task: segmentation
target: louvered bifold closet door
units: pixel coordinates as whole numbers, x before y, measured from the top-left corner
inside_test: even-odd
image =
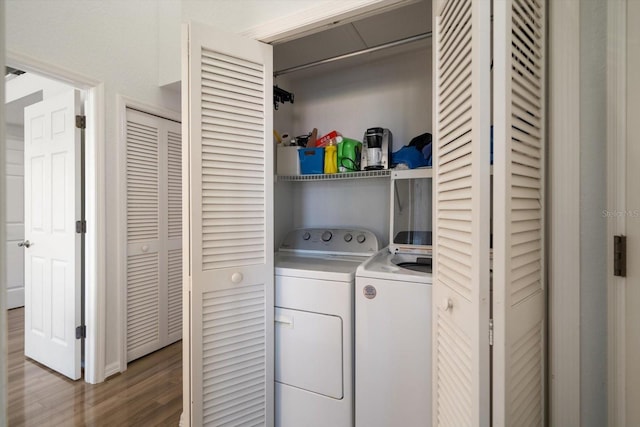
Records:
[[[545,107],[545,0],[495,0],[494,5],[494,31],[499,37],[494,37],[494,230],[493,311],[494,322],[493,373],[493,418],[495,426],[540,426],[544,424],[545,324],[544,211]]]
[[[490,151],[490,10],[488,2],[472,0],[434,1],[434,58],[435,70],[434,93],[435,130],[434,135],[434,217],[433,348],[433,426],[488,426],[490,421],[489,297]]]
[[[127,361],[131,361],[179,340],[182,336],[182,315],[181,166],[181,130],[180,123],[127,108],[126,119],[126,183],[127,203],[126,305]]]
[[[161,207],[160,144],[160,130],[157,122],[153,117],[128,109],[126,128],[126,171],[127,211],[126,302],[127,362],[159,349],[162,341],[160,321],[161,311],[161,256],[160,251],[161,229],[160,211]]]
[[[191,299],[190,303],[191,339],[189,352],[191,425],[234,426],[268,426],[273,424],[273,281],[273,225],[272,48],[268,45],[191,23],[187,28],[188,50],[188,104],[190,213]]]

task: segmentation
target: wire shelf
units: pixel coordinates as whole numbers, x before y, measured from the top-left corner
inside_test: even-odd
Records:
[[[315,181],[338,180],[352,179],[373,178],[383,178],[391,176],[391,170],[372,170],[370,171],[363,171],[342,173],[330,174],[317,174],[297,175],[277,176],[276,181]]]

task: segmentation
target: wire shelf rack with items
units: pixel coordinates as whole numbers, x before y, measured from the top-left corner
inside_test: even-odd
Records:
[[[373,170],[369,171],[350,172],[330,174],[316,174],[294,175],[277,175],[275,180],[284,182],[287,181],[316,181],[339,180],[353,179],[374,178],[385,178],[391,176],[391,170]]]

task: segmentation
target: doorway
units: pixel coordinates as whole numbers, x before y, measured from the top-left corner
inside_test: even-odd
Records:
[[[7,265],[9,308],[25,306],[25,356],[74,380],[81,378],[82,350],[83,307],[83,232],[76,226],[82,223],[84,210],[83,199],[84,172],[83,151],[83,105],[86,94],[67,84],[13,68],[7,68],[5,83],[7,95],[6,114],[6,126],[8,130],[7,207],[8,254]]]
[[[7,60],[9,66],[40,78],[40,82],[47,79],[58,83],[56,87],[75,88],[84,93],[82,100],[85,109],[84,114],[86,118],[85,141],[85,160],[86,170],[85,181],[86,197],[84,206],[87,223],[85,237],[85,269],[83,275],[86,286],[86,292],[82,300],[85,310],[85,320],[86,336],[83,353],[85,382],[96,383],[104,381],[104,337],[105,333],[104,316],[104,245],[105,234],[104,201],[105,188],[104,149],[104,88],[102,83],[69,72],[31,58],[23,57],[17,54],[9,54]],[[16,305],[21,304],[22,297],[17,297]],[[11,95],[7,92],[7,99],[11,99]],[[21,291],[11,292],[18,295]],[[37,88],[30,93],[38,92]],[[19,152],[14,154],[19,156]]]
[[[13,198],[8,200],[8,212],[12,217],[7,228],[12,232],[11,240],[18,239],[17,245],[6,247],[14,260],[7,265],[9,276],[14,278],[7,293],[13,296],[12,307],[25,305],[25,356],[30,358],[74,380],[81,378],[82,350],[83,306],[83,232],[76,226],[82,224],[84,209],[82,201],[84,196],[83,154],[82,93],[71,86],[30,73],[13,70],[4,81],[10,101],[7,105],[7,128],[13,129],[12,146],[8,153],[12,154],[12,167],[7,177]]]

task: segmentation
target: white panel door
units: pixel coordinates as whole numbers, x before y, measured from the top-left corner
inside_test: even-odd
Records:
[[[433,349],[433,426],[488,426],[490,421],[489,282],[490,172],[490,8],[488,3],[480,0],[434,0],[434,61],[435,67],[434,92],[434,215]]]
[[[80,129],[75,128],[75,118],[80,112],[81,105],[79,92],[74,90],[25,108],[25,246],[25,355],[72,379],[81,378],[81,340],[76,339],[75,331],[81,319],[80,235],[75,230],[75,222],[80,219]]]
[[[17,245],[24,240],[24,139],[22,135],[18,137],[8,134],[6,140],[6,241],[6,257],[7,309],[24,306],[24,250]]]
[[[537,425],[544,425],[545,325],[544,220],[545,98],[545,0],[495,0],[494,5],[494,44],[494,130],[493,289],[494,346],[493,351],[493,426]]]
[[[126,329],[128,362],[155,351],[180,339],[182,335],[182,329],[181,198],[181,140],[180,123],[127,108],[126,119],[126,137],[127,251],[126,264],[127,296],[126,301],[127,322]]]
[[[190,343],[187,358],[190,378],[184,380],[188,419],[192,425],[251,425],[272,426],[274,421],[274,323],[273,204],[272,89],[272,48],[268,45],[191,23],[186,29],[183,50],[183,113],[185,117],[189,156],[186,175],[189,180],[189,246],[191,291],[189,301]]]

